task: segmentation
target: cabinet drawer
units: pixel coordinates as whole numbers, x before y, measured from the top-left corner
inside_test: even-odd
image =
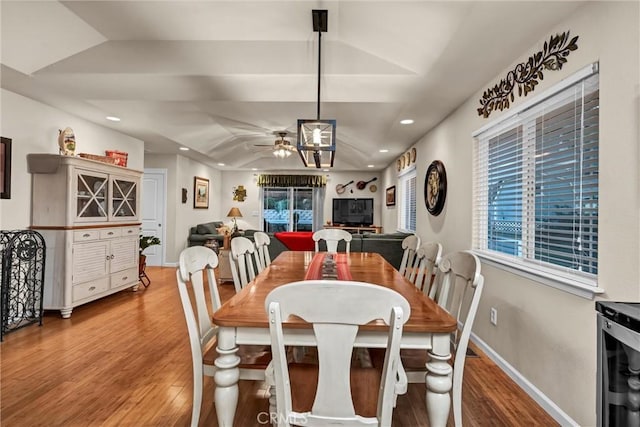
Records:
[[[122,286],[129,285],[133,284],[138,282],[139,278],[138,273],[138,269],[139,268],[135,267],[115,273],[111,275],[111,288],[114,289]]]
[[[92,229],[94,230],[84,230],[74,231],[73,236],[73,241],[76,242],[95,240],[99,239],[100,237],[100,230]]]
[[[109,289],[109,277],[105,277],[97,280],[76,285],[73,286],[73,291],[72,297],[74,302],[89,298],[95,295],[101,294]]]
[[[122,232],[122,229],[118,228],[110,228],[106,229],[101,229],[100,232],[100,238],[102,239],[106,239],[120,237]]]
[[[131,236],[135,236],[137,237],[140,233],[140,227],[138,226],[135,226],[131,227],[126,227],[120,228],[122,237]]]

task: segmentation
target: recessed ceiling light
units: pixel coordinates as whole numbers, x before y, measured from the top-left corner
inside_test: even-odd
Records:
[[[323,172],[327,172],[330,170],[328,169],[323,169]]]
[[[219,163],[216,165],[221,166],[225,166],[225,164],[223,163]]]
[[[369,168],[373,168],[374,166],[375,165],[370,165],[372,164],[366,166]]]
[[[410,119],[404,119],[399,122],[404,125],[413,124],[414,122],[414,120]]]
[[[184,151],[189,151],[189,148],[187,147],[179,147],[179,150]]]
[[[257,171],[257,168],[251,168],[252,171]]]
[[[114,116],[106,116],[106,119],[110,121],[116,122],[120,122],[122,120],[118,117]]]
[[[380,149],[379,152],[382,153],[386,153],[390,151],[387,149]]]

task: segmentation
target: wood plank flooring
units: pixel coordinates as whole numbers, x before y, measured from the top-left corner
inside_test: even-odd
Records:
[[[61,426],[189,426],[192,397],[192,367],[186,327],[175,282],[175,268],[147,268],[152,284],[136,292],[124,291],[98,301],[74,309],[71,319],[61,319],[58,312],[47,312],[43,326],[31,325],[6,335],[0,347],[0,424],[4,427]],[[465,370],[463,396],[463,418],[465,426],[552,426],[558,424],[483,354],[475,348],[480,357],[468,358]],[[267,411],[266,388],[263,382],[241,381],[236,425],[240,427],[266,425],[265,415],[259,413]],[[425,385],[411,383],[407,394],[399,397],[394,414],[394,426],[428,426],[424,401]],[[205,378],[204,398],[200,426],[217,426],[213,397],[213,379]],[[233,293],[233,284],[224,284],[220,286],[223,301]],[[448,425],[454,426],[451,415]]]

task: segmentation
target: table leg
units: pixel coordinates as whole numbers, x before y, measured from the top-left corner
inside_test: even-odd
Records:
[[[239,391],[238,387],[239,373],[238,366],[241,360],[237,355],[238,348],[235,341],[235,328],[219,328],[218,333],[218,344],[217,351],[219,355],[215,362],[217,370],[214,376],[215,386],[214,398],[219,427],[233,427],[233,423],[238,401]]]
[[[429,425],[432,427],[446,427],[451,405],[451,398],[450,393],[452,386],[452,368],[447,361],[451,358],[450,349],[450,334],[445,334],[433,334],[432,341],[433,347],[429,354],[430,359],[427,364],[426,387],[426,402],[429,419]]]

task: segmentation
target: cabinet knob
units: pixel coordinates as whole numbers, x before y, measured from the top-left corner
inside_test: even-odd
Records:
[[[113,235],[115,233],[111,232],[106,233],[109,235]]]
[[[83,237],[88,238],[86,237],[90,237],[90,234],[89,233],[85,233],[84,235],[83,233]]]
[[[122,276],[122,280],[125,281],[128,279],[128,276],[124,276],[123,278]]]
[[[112,254],[110,257],[110,259],[114,259],[114,255]]]

